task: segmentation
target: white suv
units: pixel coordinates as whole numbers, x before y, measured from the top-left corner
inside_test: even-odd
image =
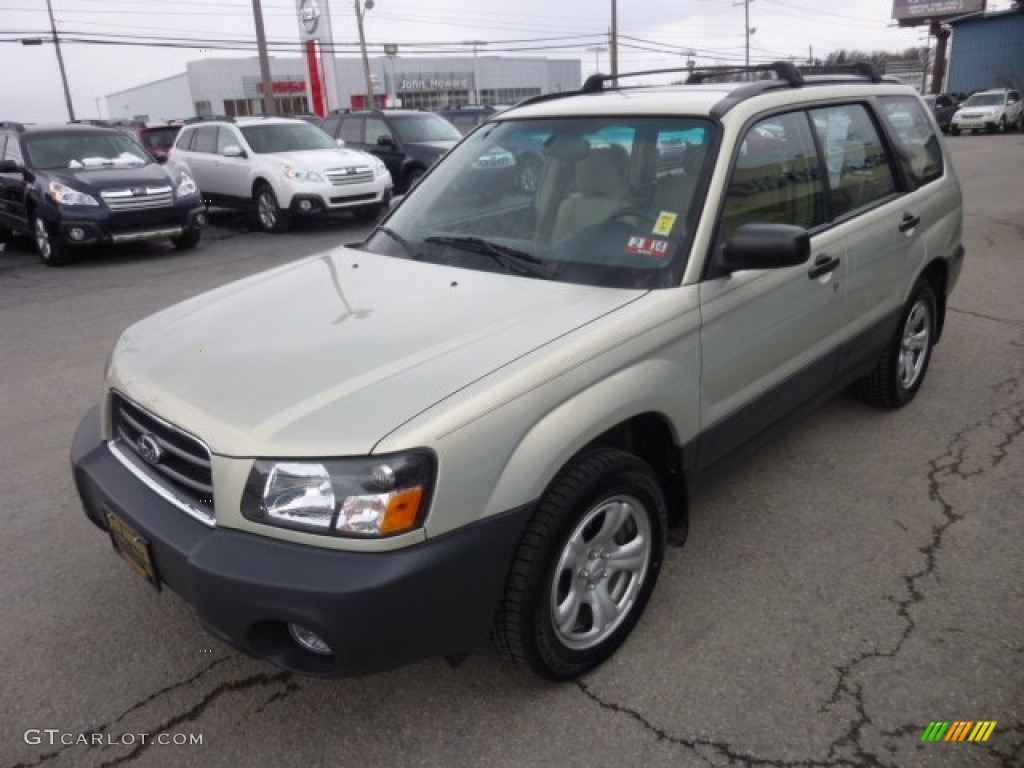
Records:
[[[670,525],[685,533],[688,491],[695,473],[848,385],[882,408],[907,405],[922,385],[963,260],[961,191],[934,120],[916,92],[862,67],[853,74],[806,74],[781,62],[762,80],[711,82],[721,71],[689,73],[689,84],[628,88],[596,75],[578,92],[542,95],[495,116],[448,152],[360,245],[342,246],[206,293],[129,327],[109,357],[103,403],[84,418],[71,448],[76,480],[87,513],[140,574],[181,594],[215,635],[287,669],[310,675],[366,673],[428,656],[466,653],[493,631],[502,652],[548,679],[571,680],[608,658],[630,635],[658,579]],[[541,164],[537,185],[525,189],[516,165],[527,147]]]
[[[198,184],[205,202],[210,205],[254,209],[261,229],[278,234],[288,229],[293,216],[319,214],[327,211],[350,210],[359,219],[374,219],[386,209],[392,194],[392,180],[383,162],[366,153],[345,148],[318,128],[300,120],[274,117],[220,118],[193,118],[183,127],[170,153],[170,160],[187,168]]]
[[[1011,128],[1015,128],[1019,131],[1024,131],[1024,108],[1019,91],[1005,89],[994,89],[974,93],[960,105],[951,120],[950,133],[955,136],[969,129],[973,134],[981,130],[1004,133]]]

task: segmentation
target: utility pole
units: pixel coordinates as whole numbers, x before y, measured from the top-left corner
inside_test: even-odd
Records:
[[[76,120],[74,111],[67,78],[66,72],[56,28],[51,1],[47,0],[47,6],[53,41],[60,71],[67,108],[70,121]]]
[[[610,46],[610,61],[611,75],[613,79],[617,80],[618,75],[618,71],[617,16],[617,0],[612,0],[611,7],[611,22],[609,46]]]
[[[261,76],[263,109],[264,114],[273,115],[277,112],[266,42],[265,32],[260,0],[252,0]]]

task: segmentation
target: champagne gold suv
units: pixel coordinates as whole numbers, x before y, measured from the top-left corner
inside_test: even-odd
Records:
[[[83,421],[71,448],[76,481],[88,515],[140,575],[183,596],[213,634],[285,668],[309,675],[363,674],[433,655],[467,653],[491,632],[505,655],[547,679],[570,680],[595,667],[623,645],[659,579],[669,527],[685,533],[688,491],[694,475],[790,416],[849,386],[885,409],[906,406],[921,388],[963,260],[961,191],[931,115],[913,89],[883,79],[868,67],[814,74],[780,63],[750,70],[694,70],[684,85],[629,86],[630,76],[590,78],[580,91],[539,96],[495,116],[454,147],[360,244],[334,249],[209,292],[144,320],[126,330],[107,364],[104,399]],[[533,190],[520,184],[515,149],[527,142],[540,148],[542,167]]]

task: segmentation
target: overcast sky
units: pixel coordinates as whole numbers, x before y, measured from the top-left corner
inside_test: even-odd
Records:
[[[203,57],[254,56],[252,0],[52,0],[59,36],[68,38],[62,48],[77,117],[97,117],[98,97],[184,71],[185,62]],[[479,55],[570,57],[582,59],[584,76],[596,67],[608,72],[608,52],[591,50],[607,43],[612,0],[379,0],[366,14],[366,36],[371,49],[384,43],[399,43],[401,56],[412,55],[412,44],[434,44],[420,49],[450,56],[469,49],[464,40],[489,41]],[[892,0],[750,0],[751,59],[756,62],[791,57],[821,56],[840,48],[898,50],[925,44],[922,29],[898,29],[891,20]],[[743,0],[618,0],[621,71],[683,65],[683,51],[695,50],[698,64],[741,63],[745,51]],[[49,34],[46,0],[0,0],[0,118],[36,122],[68,118],[53,45],[25,47],[17,39]],[[267,38],[279,48],[272,55],[288,56],[299,40],[294,0],[262,0]],[[354,0],[331,1],[335,42],[357,52]],[[90,44],[73,40],[101,35],[118,44]],[[1006,8],[1010,0],[990,0],[989,9]],[[144,46],[122,44],[141,40],[151,42]],[[250,50],[224,50],[249,46]]]

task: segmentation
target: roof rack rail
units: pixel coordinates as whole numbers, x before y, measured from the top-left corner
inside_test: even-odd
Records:
[[[0,129],[10,129],[15,131],[19,133],[24,132],[25,126],[23,123],[14,121],[0,121]]]
[[[201,116],[191,117],[184,120],[184,124],[191,124],[209,121],[220,121],[233,123],[236,122],[234,116],[220,115],[205,115]]]

